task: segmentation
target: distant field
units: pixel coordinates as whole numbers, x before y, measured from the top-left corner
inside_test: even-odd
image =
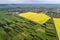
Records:
[[[0,14],[1,16],[0,16],[0,40],[56,40],[57,39],[57,35],[55,30],[55,27],[53,22],[52,19],[48,20],[47,22],[41,25],[40,23],[39,24],[37,19],[37,23],[21,16],[18,16],[18,15],[7,15],[8,14],[8,12],[0,12]],[[39,16],[36,16],[36,19],[38,17],[41,16],[39,15]],[[34,16],[33,17],[35,18]],[[30,18],[28,17],[28,18]],[[49,17],[48,18],[49,19]],[[39,19],[39,20],[41,20]],[[21,13],[22,14],[22,13]],[[34,15],[35,15],[35,14]],[[44,17],[44,16],[43,16]],[[45,19],[45,18],[44,18]],[[34,20],[34,19],[33,19]],[[36,20],[35,21],[36,21]]]

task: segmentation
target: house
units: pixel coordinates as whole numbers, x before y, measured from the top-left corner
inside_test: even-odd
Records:
[[[16,15],[20,12],[17,11],[8,11],[8,15]]]

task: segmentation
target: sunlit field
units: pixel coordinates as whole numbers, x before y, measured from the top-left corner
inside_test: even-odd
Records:
[[[13,14],[8,14],[8,12],[0,12],[0,14],[1,16],[0,16],[0,40],[56,40],[57,39],[57,36],[56,36],[57,34],[56,33],[55,27],[54,24],[52,20],[50,17],[43,13],[28,12],[25,14],[25,12],[24,13],[20,13],[16,15],[13,15]],[[28,16],[30,16],[28,17]],[[39,18],[39,17],[41,17]],[[46,18],[48,18],[46,19]],[[21,14],[21,15],[20,14]],[[24,15],[23,14],[24,14]],[[23,16],[22,15],[23,15]],[[25,16],[26,16],[26,17]],[[32,18],[31,17],[32,17]],[[42,24],[42,25],[41,25]]]
[[[55,25],[56,29],[59,39],[60,40],[60,18],[53,18]]]
[[[20,16],[28,19],[32,21],[36,22],[40,24],[42,24],[46,23],[46,20],[47,22],[50,18],[50,17],[43,13],[36,13],[32,12],[29,12],[25,13],[17,14]]]
[[[45,28],[43,27],[41,27],[43,26],[39,24],[25,18],[21,17],[17,15],[6,15],[9,13],[5,12],[0,12],[0,16],[1,14],[0,19],[0,40],[45,40],[46,36],[45,38],[46,34],[45,36]]]

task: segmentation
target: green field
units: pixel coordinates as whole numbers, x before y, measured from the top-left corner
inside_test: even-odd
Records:
[[[54,24],[52,20],[53,19],[48,20],[48,22],[44,23],[46,24],[41,25],[30,20],[24,18],[17,15],[8,15],[7,16],[8,12],[0,12],[0,40],[58,40],[55,28]]]

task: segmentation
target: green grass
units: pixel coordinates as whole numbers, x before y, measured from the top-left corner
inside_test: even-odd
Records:
[[[19,16],[15,15],[16,16],[12,15],[5,15],[9,13],[8,12],[0,12],[0,16],[1,14],[0,19],[0,40],[56,40],[57,37],[52,37],[56,35],[55,32],[56,34],[55,30],[54,25],[53,23],[50,27],[49,25],[51,25],[47,23],[49,22],[45,23],[48,24],[44,26],[39,24],[32,21]],[[51,34],[54,33],[53,36],[49,36],[49,34]],[[52,22],[52,21],[51,20],[51,22]]]

